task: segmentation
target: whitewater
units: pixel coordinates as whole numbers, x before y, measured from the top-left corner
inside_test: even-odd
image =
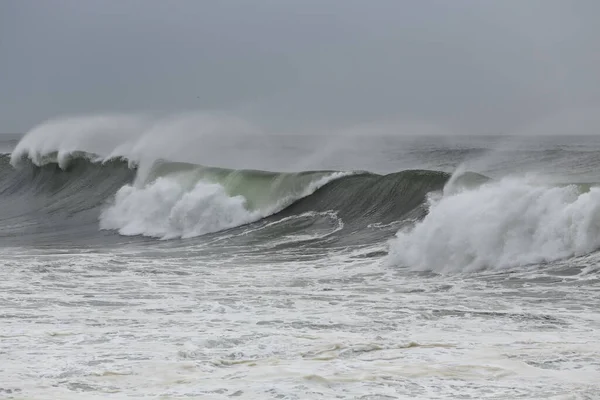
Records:
[[[2,140],[0,163],[0,239],[3,243],[0,276],[0,397],[19,399],[181,398],[380,399],[405,398],[592,399],[600,392],[600,316],[600,267],[600,139],[591,136],[451,137],[333,132],[322,135],[267,133],[246,121],[224,115],[188,114],[158,118],[136,115],[79,116],[45,121],[25,134]]]

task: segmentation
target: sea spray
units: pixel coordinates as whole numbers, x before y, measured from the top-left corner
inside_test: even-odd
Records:
[[[541,263],[586,254],[600,247],[600,188],[592,187],[588,191],[577,185],[554,187],[535,183],[531,179],[519,178],[506,178],[499,181],[486,183],[474,189],[448,193],[437,198],[431,198],[428,215],[413,227],[399,231],[390,244],[389,261],[394,264],[410,267],[419,270],[430,270],[440,272],[470,271],[490,268],[494,269],[516,267],[534,263]]]
[[[133,163],[150,162],[162,158],[177,161],[201,162],[212,165],[219,164],[230,167],[243,156],[238,147],[241,140],[259,140],[261,132],[246,121],[229,115],[202,113],[185,113],[170,116],[156,117],[140,115],[109,114],[56,118],[37,125],[24,135],[13,151],[11,157],[11,165],[16,166],[25,159],[30,159],[35,165],[42,165],[47,155],[52,154],[60,161],[70,159],[73,153],[82,153],[93,154],[98,159],[124,158]]]
[[[120,189],[117,193],[113,204],[102,212],[100,219],[100,228],[118,230],[121,235],[142,235],[166,239],[179,237],[184,238],[196,236],[229,228],[247,223],[259,218],[259,212],[246,210],[245,199],[241,196],[229,197],[222,186],[218,184],[201,182],[196,183],[191,190],[186,191],[184,186],[174,180],[166,178],[160,178],[151,184],[140,189],[127,185]]]

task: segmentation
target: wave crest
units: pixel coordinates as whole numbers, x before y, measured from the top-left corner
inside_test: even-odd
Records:
[[[257,138],[257,130],[249,122],[228,115],[201,113],[189,113],[160,117],[154,117],[139,115],[121,115],[117,114],[64,117],[47,121],[31,129],[19,142],[11,154],[11,165],[16,166],[27,158],[37,165],[43,165],[45,158],[49,155],[54,155],[59,165],[63,168],[69,160],[77,157],[84,153],[94,155],[96,160],[122,158],[136,164],[144,162],[149,163],[161,158],[180,161],[193,161],[202,160],[203,163],[215,165],[223,161],[235,161],[238,152],[232,153],[227,140],[222,140],[226,136],[239,135]]]

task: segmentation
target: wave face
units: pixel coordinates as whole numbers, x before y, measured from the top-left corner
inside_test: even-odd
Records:
[[[423,215],[426,210],[423,206],[428,193],[442,189],[450,177],[450,174],[438,171],[416,170],[410,170],[384,175],[366,173],[358,174],[333,181],[319,189],[311,196],[301,199],[286,209],[283,214],[287,215],[315,211],[322,212],[334,209],[338,214],[349,226],[363,227],[373,223],[385,224],[411,217],[416,218]]]
[[[566,185],[556,186],[540,184],[530,179],[505,178],[499,181],[490,181],[474,189],[453,191],[444,196],[430,196],[428,215],[413,227],[400,230],[390,244],[389,262],[419,269],[443,272],[470,271],[492,268],[496,269],[543,263],[586,254],[600,248],[600,188],[589,185]]]
[[[24,162],[17,170],[12,167],[8,155],[0,155],[0,196],[2,203],[0,210],[1,237],[6,240],[15,240],[21,244],[26,244],[30,240],[35,244],[55,241],[58,234],[72,234],[77,233],[78,237],[97,237],[97,210],[124,184],[133,180],[134,172],[122,161],[116,159],[101,166],[92,163],[86,159],[75,159],[67,169],[60,169],[56,163],[50,163],[39,166]]]
[[[3,180],[2,196],[19,199],[11,204],[25,204],[25,209],[11,210],[4,209],[3,218],[7,223],[16,213],[28,221],[29,233],[72,231],[77,232],[76,226],[117,232],[126,236],[144,236],[163,239],[190,238],[241,226],[267,218],[271,221],[291,221],[297,217],[335,215],[345,226],[345,230],[360,229],[375,223],[384,224],[407,218],[415,219],[425,214],[424,203],[427,193],[441,189],[450,177],[448,173],[421,170],[407,171],[384,175],[363,172],[313,171],[294,173],[281,173],[253,170],[235,170],[161,160],[153,163],[149,168],[131,167],[127,160],[118,159],[99,161],[96,155],[84,153],[72,153],[59,161],[53,152],[35,160],[37,164],[21,161],[16,171],[10,164],[8,156],[3,156],[1,172],[10,176]],[[45,229],[33,221],[46,221]],[[54,217],[61,219],[61,223],[54,222]]]

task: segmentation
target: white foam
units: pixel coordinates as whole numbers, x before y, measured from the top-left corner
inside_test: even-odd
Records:
[[[256,211],[248,211],[245,206],[245,199],[241,196],[228,196],[221,185],[213,183],[199,182],[189,191],[175,179],[161,178],[142,188],[126,185],[118,191],[113,204],[102,212],[100,219],[100,229],[114,229],[125,235],[142,235],[166,239],[179,237],[186,238],[222,230],[250,222],[260,217],[260,213]]]
[[[231,197],[221,184],[202,181],[191,183],[185,174],[174,174],[159,178],[145,186],[126,185],[117,192],[113,202],[100,214],[100,229],[116,230],[123,235],[141,235],[165,239],[194,237],[231,228],[252,222],[281,210],[296,200],[309,195],[325,184],[349,174],[338,172],[317,179],[299,191],[288,193],[284,198],[273,198],[271,202],[264,205],[260,208],[251,210],[247,205],[247,199],[240,195]]]
[[[421,270],[432,270],[442,272],[479,270],[485,268],[507,268],[551,261],[586,254],[600,247],[600,188],[593,187],[587,192],[581,192],[577,186],[553,187],[536,184],[525,178],[507,178],[497,182],[491,182],[473,190],[447,192],[444,196],[431,197],[429,214],[413,227],[398,232],[397,237],[390,242],[389,262]]]

